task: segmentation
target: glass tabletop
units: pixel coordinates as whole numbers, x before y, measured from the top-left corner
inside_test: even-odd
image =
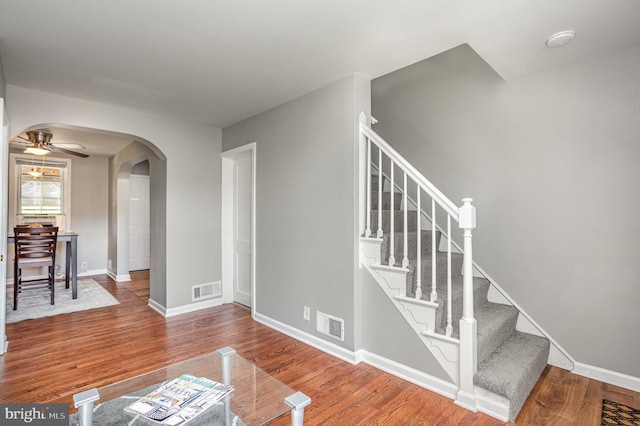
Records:
[[[98,389],[99,399],[95,404],[101,404],[139,391],[154,385],[158,385],[186,374],[202,377],[221,383],[230,382],[234,389],[230,399],[230,409],[233,414],[237,415],[242,422],[250,426],[264,424],[290,411],[292,407],[284,401],[296,392],[293,389],[274,378],[249,361],[240,356],[232,348],[224,348],[219,351],[207,354],[116,383],[102,387]],[[228,364],[227,373],[229,377],[225,377],[224,368]],[[197,418],[188,424],[198,425]]]

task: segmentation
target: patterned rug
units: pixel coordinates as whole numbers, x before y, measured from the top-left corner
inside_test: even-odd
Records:
[[[6,293],[6,323],[13,323],[28,319],[32,319],[92,309],[120,304],[110,293],[94,280],[90,278],[78,279],[77,285],[78,287],[78,295],[77,299],[72,299],[71,288],[65,290],[64,281],[56,281],[55,302],[54,306],[50,304],[50,296],[45,293],[22,298],[18,298],[18,309],[13,311],[13,286],[8,286]]]
[[[629,426],[640,426],[640,410],[632,408],[626,405],[604,399],[602,409],[602,426],[620,425]]]

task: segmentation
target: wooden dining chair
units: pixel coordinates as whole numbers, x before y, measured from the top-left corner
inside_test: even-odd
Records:
[[[41,291],[45,290],[50,293],[51,305],[54,305],[55,299],[55,261],[58,227],[47,226],[45,227],[25,227],[19,226],[14,228],[14,235],[15,239],[14,280],[13,311],[17,309],[18,299],[18,294],[24,294],[25,291]],[[27,280],[23,279],[23,268],[32,268],[34,267],[47,267],[47,272],[46,277]]]

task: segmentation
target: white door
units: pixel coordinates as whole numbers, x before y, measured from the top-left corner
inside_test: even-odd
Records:
[[[248,151],[241,156],[234,159],[233,170],[233,204],[234,208],[233,241],[233,269],[234,301],[243,305],[251,307],[252,303],[252,183],[252,153]]]
[[[9,166],[8,159],[9,132],[7,116],[5,108],[4,99],[0,97],[0,195],[0,234],[0,270],[0,308],[0,355],[6,351],[7,341],[5,331],[6,313],[5,309],[6,303],[6,265],[9,260],[7,254],[7,221],[8,195],[8,178],[7,167]]]
[[[149,269],[150,261],[150,229],[149,176],[131,174],[129,182],[129,270],[134,271],[138,270]]]

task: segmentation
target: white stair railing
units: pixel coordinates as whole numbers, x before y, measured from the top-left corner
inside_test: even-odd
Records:
[[[473,280],[472,231],[475,227],[475,209],[470,198],[465,198],[461,207],[457,206],[366,124],[364,112],[360,116],[360,143],[365,145],[360,147],[360,153],[366,153],[366,166],[362,171],[368,175],[360,182],[366,182],[360,189],[367,192],[364,196],[365,211],[360,212],[366,217],[366,228],[359,231],[367,237],[371,237],[372,191],[371,185],[372,173],[372,164],[376,168],[378,185],[377,194],[377,216],[378,220],[376,238],[384,237],[382,208],[383,190],[383,174],[387,176],[390,183],[389,232],[389,266],[395,266],[395,192],[402,192],[403,236],[403,258],[401,264],[405,269],[409,264],[408,249],[408,217],[409,205],[408,180],[415,184],[415,191],[413,204],[416,209],[417,248],[415,269],[416,279],[415,299],[423,298],[422,283],[422,217],[431,221],[432,238],[431,269],[431,291],[426,294],[431,302],[438,302],[436,240],[438,211],[446,214],[447,262],[446,268],[447,282],[446,326],[445,331],[446,336],[451,336],[453,331],[452,312],[452,236],[451,221],[457,222],[459,228],[463,230],[463,315],[460,321],[460,387],[457,400],[458,404],[474,409],[475,403],[473,376],[477,368],[477,328],[473,310]],[[431,198],[431,216],[422,213],[422,193]],[[402,186],[397,186],[395,180],[396,168],[403,173]]]

